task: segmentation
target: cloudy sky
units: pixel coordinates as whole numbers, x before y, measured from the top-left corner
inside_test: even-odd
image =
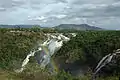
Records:
[[[96,26],[103,28],[110,29],[120,29],[120,1],[118,0],[0,0],[0,24],[38,24],[42,26],[52,26],[60,24],[88,24]]]

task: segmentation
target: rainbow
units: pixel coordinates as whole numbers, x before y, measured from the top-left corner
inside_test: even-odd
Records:
[[[59,69],[57,65],[54,60],[50,57],[50,64],[53,72],[58,72],[59,70]],[[47,46],[42,46],[42,50],[45,52],[43,53],[50,56],[50,53]]]

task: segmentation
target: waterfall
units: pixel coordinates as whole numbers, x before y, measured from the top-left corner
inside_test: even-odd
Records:
[[[103,57],[98,64],[94,71],[95,71],[93,74],[93,79],[95,76],[101,69],[112,61],[113,56],[117,56],[117,54],[120,54],[120,49],[118,49],[113,53],[111,53]]]
[[[38,50],[34,51],[30,51],[30,54],[28,54],[22,63],[22,65],[21,69],[18,69],[14,71],[18,73],[22,72],[29,61],[31,59],[29,59],[32,55],[33,57],[35,53],[42,50],[39,46]]]
[[[32,51],[30,51],[30,54],[28,54],[22,63],[21,69],[16,70],[14,71],[18,73],[21,72],[25,69],[25,67],[28,63],[30,59],[30,57],[35,56],[36,56],[36,59],[41,68],[45,68],[49,63],[51,66],[51,60],[52,54],[53,56],[55,52],[59,50],[62,46],[64,41],[68,41],[71,39],[65,36],[61,33],[57,34],[51,34],[47,33],[47,34],[44,35],[47,36],[47,40],[46,40],[41,44],[38,45],[41,46],[37,48],[39,49]]]

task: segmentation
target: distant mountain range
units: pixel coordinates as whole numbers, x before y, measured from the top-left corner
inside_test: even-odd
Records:
[[[19,28],[17,27],[26,28],[31,28],[35,26],[40,27],[40,25],[0,25],[0,27],[5,28]]]
[[[60,25],[53,27],[52,28],[61,30],[65,29],[70,30],[103,30],[103,29],[98,27],[87,25],[89,24],[60,24]],[[42,27],[39,25],[0,25],[0,29],[1,27],[4,28],[20,28],[18,27],[23,28],[31,28],[37,26],[37,27],[46,28],[50,28],[52,27]]]
[[[71,30],[69,29],[74,30],[103,30],[103,29],[98,27],[87,25],[89,24],[61,24],[59,25],[54,28],[62,30],[63,29]]]

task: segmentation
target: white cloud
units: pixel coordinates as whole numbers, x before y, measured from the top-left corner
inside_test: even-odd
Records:
[[[35,20],[42,20],[46,18],[43,16],[39,16],[41,17],[36,17]]]
[[[28,20],[39,20],[37,21],[43,20],[46,18],[43,16],[34,17],[28,16]]]
[[[6,9],[2,7],[0,7],[0,11],[5,11]]]
[[[3,24],[37,24],[49,26],[63,23],[74,23],[78,24],[87,23],[93,25],[99,26],[103,28],[108,28],[110,27],[111,29],[119,27],[118,25],[120,25],[120,1],[114,0],[0,0],[0,23]],[[118,26],[112,28],[113,25]]]
[[[115,6],[120,6],[120,1],[118,2],[116,2],[111,5]]]
[[[68,15],[54,15],[55,17],[61,19],[66,17]]]
[[[48,21],[46,20],[41,21],[45,23]]]

